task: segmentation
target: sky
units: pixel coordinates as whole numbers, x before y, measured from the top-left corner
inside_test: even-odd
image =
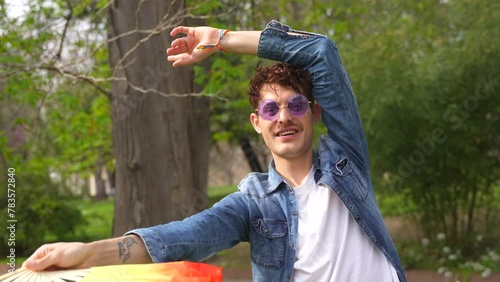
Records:
[[[8,16],[14,18],[18,17],[24,14],[24,8],[26,4],[26,0],[6,0],[5,3],[7,4],[8,8],[7,7]]]

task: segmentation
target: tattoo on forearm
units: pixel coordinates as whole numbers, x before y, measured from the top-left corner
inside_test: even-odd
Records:
[[[118,242],[118,246],[119,258],[123,260],[122,261],[124,264],[131,256],[130,249],[133,244],[137,244],[136,240],[133,238],[128,237],[123,240],[123,242]]]

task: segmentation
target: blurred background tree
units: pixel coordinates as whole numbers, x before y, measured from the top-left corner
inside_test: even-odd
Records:
[[[0,56],[2,87],[2,131],[6,140],[4,149],[14,153],[2,155],[2,164],[5,169],[18,166],[16,178],[19,184],[28,176],[32,184],[17,195],[17,218],[23,218],[29,211],[28,205],[38,206],[22,199],[22,193],[46,192],[54,205],[44,205],[44,209],[51,210],[51,221],[61,223],[80,212],[74,206],[63,212],[55,205],[69,196],[88,196],[86,189],[88,175],[94,175],[96,190],[93,200],[105,199],[107,195],[101,178],[105,169],[115,178],[115,219],[113,223],[113,234],[120,235],[131,229],[181,219],[207,207],[206,184],[209,141],[209,98],[196,94],[191,67],[174,69],[166,63],[164,51],[170,44],[169,29],[181,24],[188,25],[203,22],[190,16],[183,1],[128,1],[122,5],[104,0],[66,1],[32,0],[20,3],[1,1],[2,22]],[[16,17],[6,13],[12,4],[22,5],[23,12]],[[30,229],[19,223],[17,233],[28,234]],[[24,221],[25,225],[38,225],[47,228],[36,221]],[[2,241],[8,239],[2,234]]]

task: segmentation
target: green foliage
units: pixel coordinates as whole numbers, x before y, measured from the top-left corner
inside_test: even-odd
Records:
[[[110,199],[102,201],[94,201],[87,199],[77,198],[79,199],[74,199],[66,200],[65,202],[79,210],[85,222],[83,225],[79,225],[73,233],[65,239],[68,241],[79,242],[89,242],[109,238],[112,234],[112,228],[114,204],[114,199]],[[45,242],[48,242],[59,241],[53,234],[47,234],[45,237]]]
[[[109,82],[105,78],[110,76],[107,48],[102,44],[106,32],[102,30],[102,1],[91,0],[81,1],[52,1],[32,0],[27,3],[26,14],[16,19],[4,18],[6,28],[0,34],[2,43],[0,47],[0,77],[4,78],[1,91],[5,108],[16,108],[17,116],[7,116],[6,111],[0,112],[0,120],[5,119],[2,126],[9,127],[15,123],[23,128],[25,135],[24,151],[26,160],[37,164],[32,166],[38,168],[47,167],[65,177],[73,173],[78,173],[85,177],[99,166],[112,167],[111,152],[111,114],[108,98],[101,92],[109,87]]]
[[[89,89],[83,85],[78,88],[72,87],[65,91],[64,86],[60,86],[60,91],[52,94],[50,100],[45,103],[51,106],[47,112],[47,117],[48,131],[53,137],[52,146],[59,148],[58,153],[53,159],[54,165],[60,171],[65,174],[78,173],[91,173],[98,163],[111,165],[112,158],[111,143],[111,112],[108,98],[102,95],[96,96],[92,94],[88,94]],[[62,111],[59,109],[67,109],[67,111]]]
[[[69,176],[85,178],[99,166],[112,167],[110,106],[108,99],[102,92],[110,86],[104,78],[110,76],[106,46],[101,44],[105,37],[103,18],[104,12],[96,13],[97,5],[103,5],[102,1],[43,1],[33,0],[26,3],[26,14],[17,18],[1,17],[2,27],[0,34],[0,91],[2,96],[0,111],[0,129],[8,131],[16,127],[22,136],[16,146],[8,147],[5,131],[0,134],[2,154],[0,160],[3,170],[12,167],[16,169],[16,220],[16,251],[20,253],[31,251],[45,241],[46,237],[56,241],[66,240],[76,234],[84,221],[79,209],[67,202],[75,192],[75,187],[70,187]],[[0,205],[2,224],[6,222],[6,194],[2,193]],[[0,237],[2,248],[7,247],[5,232]]]
[[[490,225],[493,218],[485,216],[491,212],[498,213],[498,208],[492,208],[494,187],[498,184],[498,172],[499,157],[496,151],[498,140],[498,112],[499,97],[495,93],[500,81],[497,75],[500,59],[497,52],[491,47],[500,44],[494,35],[499,30],[484,23],[468,22],[464,24],[462,15],[467,10],[474,11],[476,17],[492,21],[494,17],[489,11],[488,5],[470,1],[461,3],[433,4],[436,9],[422,10],[420,6],[412,7],[400,7],[400,13],[406,13],[405,19],[400,21],[401,25],[388,26],[371,36],[367,36],[360,42],[366,49],[358,49],[356,53],[362,53],[363,62],[354,61],[350,66],[354,66],[353,82],[360,81],[361,104],[371,148],[374,179],[378,187],[389,187],[391,193],[397,192],[407,196],[406,200],[416,205],[421,226],[427,235],[433,232],[445,232],[448,242],[457,245],[473,236],[475,229]],[[375,69],[375,74],[361,75],[363,69]],[[437,18],[436,13],[451,14],[444,18]]]
[[[248,101],[248,79],[243,79],[248,77],[250,71],[246,65],[237,58],[233,56],[222,56],[214,59],[211,65],[211,73],[206,73],[201,67],[195,68],[197,76],[197,83],[204,85],[204,92],[211,93],[216,93],[221,99],[214,99],[211,104],[212,106],[212,121],[211,128],[214,141],[228,141],[234,143],[238,143],[241,137],[255,135],[252,127],[249,121],[249,115],[252,111],[251,107]]]
[[[209,203],[210,208],[211,206],[219,201],[226,196],[237,191],[237,187],[234,185],[227,185],[229,186],[213,187],[209,187],[208,191]]]
[[[45,235],[50,234],[55,237],[58,241],[65,240],[74,234],[77,227],[85,223],[79,210],[64,201],[69,197],[62,192],[61,184],[54,183],[49,177],[49,172],[40,168],[34,169],[28,164],[21,166],[12,159],[7,159],[8,164],[3,167],[8,168],[15,168],[14,180],[15,186],[9,193],[0,193],[0,214],[1,228],[4,230],[13,223],[15,225],[14,240],[9,242],[11,232],[2,232],[0,235],[0,254],[7,254],[10,248],[15,248],[17,256],[29,253],[41,245],[44,241]],[[9,199],[15,199],[15,206],[8,206],[7,198],[10,193]],[[3,183],[7,183],[5,168],[0,179]],[[16,219],[16,222],[8,222],[7,220]],[[15,217],[8,217],[12,213]]]
[[[500,255],[491,247],[495,246],[497,239],[493,237],[480,234],[476,234],[476,236],[462,245],[453,247],[448,244],[444,233],[437,233],[430,237],[425,237],[419,242],[407,241],[397,242],[399,253],[404,265],[405,269],[409,270],[414,269],[425,269],[438,272],[449,278],[454,277],[458,280],[463,281],[469,281],[470,275],[477,274],[484,278],[488,278],[492,273],[498,273],[500,269],[498,262],[500,261]],[[474,246],[474,252],[465,254],[463,247],[467,244]]]
[[[386,193],[381,195],[377,199],[380,211],[383,216],[402,217],[406,217],[410,216],[418,211],[417,206],[411,202],[407,202],[407,195],[400,193]],[[400,204],[404,202],[404,205]]]

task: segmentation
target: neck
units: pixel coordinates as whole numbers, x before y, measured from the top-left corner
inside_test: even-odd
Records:
[[[313,157],[312,152],[307,157],[303,157],[299,159],[288,159],[282,158],[278,156],[273,156],[275,164],[276,171],[283,177],[283,179],[293,187],[297,187],[303,184],[307,176],[310,171],[313,164]]]

